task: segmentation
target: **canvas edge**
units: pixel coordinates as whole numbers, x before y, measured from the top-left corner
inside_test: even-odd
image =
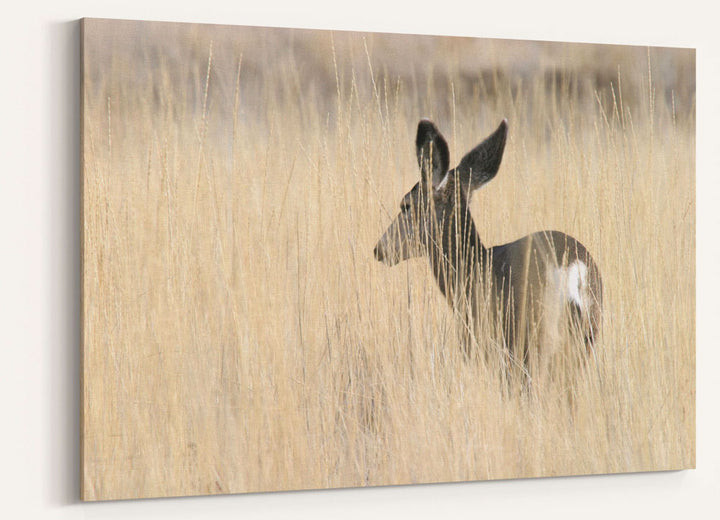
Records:
[[[82,17],[79,21],[79,60],[80,88],[79,95],[80,119],[79,124],[80,134],[79,138],[80,148],[80,192],[79,196],[80,204],[80,335],[80,421],[80,494],[79,498],[82,502],[91,500],[87,488],[86,467],[85,463],[86,459],[86,422],[85,418],[86,406],[85,349],[86,322],[85,315],[85,280],[86,276],[85,269],[85,140],[85,117],[86,113],[85,100],[85,32],[87,19]]]

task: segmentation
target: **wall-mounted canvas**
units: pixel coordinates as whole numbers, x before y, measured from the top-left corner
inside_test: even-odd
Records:
[[[82,497],[93,500],[389,485],[681,469],[695,465],[695,50],[429,36],[88,19],[82,21]]]

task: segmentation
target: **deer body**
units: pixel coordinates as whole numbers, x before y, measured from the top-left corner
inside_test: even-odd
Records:
[[[602,283],[598,268],[585,247],[574,238],[559,231],[540,231],[503,245],[487,247],[482,243],[469,210],[469,199],[472,192],[493,178],[499,169],[507,134],[507,122],[503,121],[495,132],[467,154],[456,168],[449,170],[448,145],[433,123],[423,119],[418,126],[416,144],[421,180],[403,197],[400,213],[374,248],[376,258],[391,266],[410,257],[427,256],[439,288],[458,315],[464,328],[471,334],[485,319],[512,356],[528,361],[530,343],[548,350],[570,329],[582,337],[588,350],[592,349],[600,330],[602,306]]]

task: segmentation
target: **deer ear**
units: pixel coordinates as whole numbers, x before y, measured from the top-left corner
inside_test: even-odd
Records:
[[[478,145],[464,156],[460,163],[455,170],[463,186],[469,186],[471,190],[475,190],[492,179],[498,172],[501,162],[505,146],[508,128],[507,120],[505,118],[494,132]]]
[[[449,151],[448,146],[444,138],[433,123],[426,119],[419,121],[416,140],[416,152],[422,178],[425,183],[430,183],[433,187],[438,185],[442,180],[447,172],[449,167]]]

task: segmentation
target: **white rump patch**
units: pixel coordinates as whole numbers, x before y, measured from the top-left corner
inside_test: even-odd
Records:
[[[566,329],[565,313],[567,304],[574,304],[578,306],[581,315],[585,315],[589,310],[591,303],[587,281],[587,264],[577,260],[566,267],[548,268],[546,272],[545,300],[543,309],[544,315],[544,345],[560,345],[557,341]]]
[[[567,288],[569,298],[575,302],[582,310],[586,304],[584,296],[587,282],[587,267],[582,261],[577,261],[567,268]]]
[[[563,300],[575,302],[583,311],[587,308],[589,303],[587,300],[587,268],[586,264],[578,260],[568,266],[550,270],[548,273],[548,290],[552,287]]]

